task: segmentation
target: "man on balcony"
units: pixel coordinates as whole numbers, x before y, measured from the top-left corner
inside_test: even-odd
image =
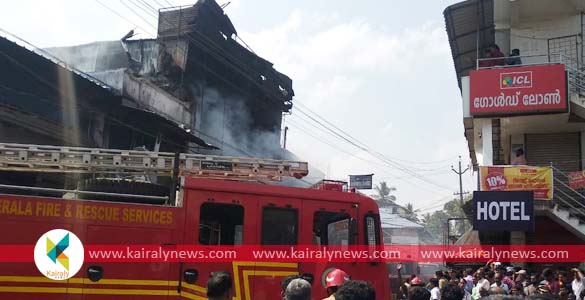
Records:
[[[515,151],[516,157],[512,160],[511,164],[514,165],[527,165],[527,162],[525,158],[523,149],[522,148],[520,148]]]
[[[511,52],[510,56],[511,57],[507,58],[507,64],[510,65],[522,65],[522,62],[520,56],[520,50],[518,49],[513,49]]]

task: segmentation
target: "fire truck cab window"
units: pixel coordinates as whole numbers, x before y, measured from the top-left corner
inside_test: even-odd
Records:
[[[328,212],[320,211],[314,214],[313,231],[313,244],[320,245],[347,245],[349,240],[349,236],[350,216],[345,213]]]
[[[295,209],[290,209],[271,207],[264,207],[262,217],[262,236],[261,240],[263,245],[293,245],[297,244],[298,220],[298,211]]]
[[[200,212],[199,237],[199,243],[205,245],[237,245],[242,244],[242,230],[244,215],[244,208],[238,205],[211,203],[203,203]]]
[[[380,240],[380,238],[378,230],[377,230],[379,222],[379,216],[371,214],[366,216],[364,219],[365,237],[365,243],[370,246],[377,245],[379,244]]]

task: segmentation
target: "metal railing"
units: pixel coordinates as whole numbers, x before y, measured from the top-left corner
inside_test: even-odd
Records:
[[[513,56],[502,57],[482,58],[477,59],[476,64],[476,70],[484,69],[503,68],[525,66],[545,65],[557,63],[562,63],[562,59],[561,54],[554,54],[550,55],[535,55]]]
[[[551,165],[553,169],[554,173],[554,182],[553,180],[554,188],[554,199],[559,208],[562,208],[570,210],[570,215],[579,219],[581,223],[585,223],[585,194],[570,187],[569,183],[569,176],[565,173],[557,168]]]
[[[0,184],[0,189],[13,190],[18,190],[38,192],[43,192],[59,194],[62,196],[67,193],[78,194],[83,194],[97,196],[95,195],[104,196],[109,196],[140,199],[161,200],[166,201],[170,198],[167,196],[158,196],[135,194],[116,193],[104,192],[86,191],[75,189],[77,190],[41,187],[27,186],[12,185]]]

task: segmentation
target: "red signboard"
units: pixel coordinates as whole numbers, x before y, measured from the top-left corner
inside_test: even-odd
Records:
[[[573,189],[585,188],[585,171],[575,171],[577,172],[572,172],[568,174],[570,186]]]
[[[470,115],[506,115],[545,112],[563,112],[567,110],[567,86],[565,72],[565,66],[561,64],[548,65],[485,69],[470,71]]]

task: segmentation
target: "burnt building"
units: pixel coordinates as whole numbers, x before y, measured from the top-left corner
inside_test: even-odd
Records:
[[[158,36],[154,39],[133,39],[133,30],[116,41],[104,41],[75,46],[41,49],[5,32],[0,39],[0,142],[122,149],[138,149],[169,152],[186,152],[299,160],[280,146],[282,116],[291,112],[294,93],[291,79],[274,69],[273,64],[257,55],[244,44],[237,41],[237,31],[216,1],[202,0],[193,5],[159,10]],[[74,176],[56,176],[44,174],[17,174],[1,173],[0,184],[33,184],[38,187],[73,188],[84,179]],[[306,185],[297,180],[283,184]]]
[[[230,20],[219,5],[213,0],[201,0],[194,5],[159,10],[158,35],[156,39],[131,39],[132,32],[119,40],[100,42],[76,46],[45,49],[51,54],[105,83],[124,98],[127,106],[147,110],[172,121],[191,133],[221,149],[212,153],[217,154],[244,155],[283,158],[287,156],[280,146],[282,114],[291,112],[294,93],[291,79],[274,69],[272,63],[260,57],[236,40],[237,32]]]

